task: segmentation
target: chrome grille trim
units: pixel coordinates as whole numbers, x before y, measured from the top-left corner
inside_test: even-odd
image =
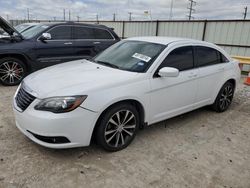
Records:
[[[26,91],[25,90],[22,86],[21,86],[15,98],[16,104],[22,111],[26,110],[29,105],[35,100],[35,97]]]

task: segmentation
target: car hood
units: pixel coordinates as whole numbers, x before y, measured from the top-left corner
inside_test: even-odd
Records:
[[[125,71],[104,66],[85,60],[78,60],[46,68],[31,74],[24,79],[23,84],[28,91],[36,97],[41,99],[44,98],[56,96],[84,95],[96,90],[105,89],[108,87],[114,87],[120,85],[124,83],[129,83],[129,79],[132,83],[133,79],[139,74],[133,72]]]
[[[11,36],[15,35],[13,34],[16,33],[19,37],[23,38],[23,36],[13,27],[3,18],[0,16],[0,27],[7,33]]]

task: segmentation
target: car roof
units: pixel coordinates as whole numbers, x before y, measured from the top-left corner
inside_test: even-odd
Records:
[[[152,36],[147,36],[143,37],[132,37],[125,40],[132,40],[143,41],[147,42],[156,43],[160,44],[167,45],[171,43],[178,42],[186,42],[195,43],[208,44],[208,42],[192,39],[187,38],[175,37],[168,37]]]
[[[78,22],[73,22],[70,21],[66,22],[42,22],[39,24],[44,25],[52,26],[61,25],[73,25],[86,26],[98,28],[111,29],[111,28],[104,25],[96,24],[90,24]]]

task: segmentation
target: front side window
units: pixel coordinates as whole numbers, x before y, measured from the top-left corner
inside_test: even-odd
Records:
[[[48,33],[52,34],[51,35],[51,40],[64,40],[71,39],[71,27],[69,26],[58,26],[56,27],[55,27],[48,31]]]
[[[133,41],[125,40],[117,43],[113,45],[104,51],[94,58],[93,59],[94,62],[115,68],[135,72],[146,72],[146,71],[151,65],[154,61],[165,48],[166,47],[165,45],[147,42],[141,41]]]
[[[180,71],[182,71],[193,68],[194,66],[193,50],[191,46],[187,46],[183,47],[180,47],[176,49],[175,49],[171,52],[169,54],[162,63],[159,68],[159,69],[165,67],[172,67],[177,69]]]

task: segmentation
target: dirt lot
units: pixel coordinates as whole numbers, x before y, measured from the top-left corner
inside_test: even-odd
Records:
[[[133,143],[126,149],[122,151],[114,153],[107,153],[95,145],[85,148],[61,150],[52,150],[37,145],[25,137],[15,126],[11,106],[11,101],[16,87],[6,87],[0,86],[0,188],[28,187],[32,188],[39,187],[139,187],[196,187],[221,188],[239,187],[250,188],[250,88],[241,84],[231,107],[227,112],[219,114],[204,108],[157,124],[141,131],[139,133]]]

